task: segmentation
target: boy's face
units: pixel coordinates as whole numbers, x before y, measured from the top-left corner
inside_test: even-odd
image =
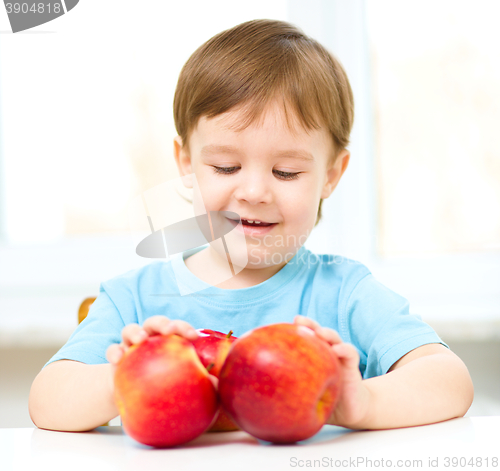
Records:
[[[176,160],[181,176],[194,173],[207,211],[231,211],[237,213],[242,219],[257,220],[275,224],[264,234],[245,234],[249,262],[246,268],[264,268],[277,265],[282,266],[291,259],[304,243],[312,230],[316,220],[320,198],[327,198],[333,191],[346,168],[349,160],[349,153],[345,150],[340,153],[333,165],[334,147],[333,140],[325,128],[306,132],[296,121],[294,134],[289,130],[281,109],[271,104],[260,123],[256,122],[241,131],[230,129],[241,115],[239,110],[233,110],[210,119],[202,117],[190,136],[189,153],[182,146],[180,137],[175,138],[174,147]],[[217,173],[217,168],[226,168],[225,173]]]

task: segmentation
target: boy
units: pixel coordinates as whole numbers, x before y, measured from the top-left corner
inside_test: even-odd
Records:
[[[197,338],[196,327],[225,331],[233,330],[237,337],[254,327],[277,322],[293,322],[311,327],[317,335],[328,341],[341,360],[344,376],[340,402],[327,423],[358,429],[382,429],[431,423],[465,415],[473,399],[473,386],[466,366],[418,316],[410,315],[407,301],[375,280],[366,266],[352,260],[332,264],[328,255],[314,255],[302,245],[321,216],[321,201],[332,193],[348,165],[350,155],[346,149],[353,120],[353,96],[346,76],[338,61],[319,44],[285,22],[266,20],[249,21],[217,35],[194,52],[181,72],[174,100],[174,114],[178,134],[173,145],[180,176],[194,174],[207,211],[231,211],[241,216],[248,263],[240,267],[232,260],[233,277],[213,287],[210,280],[222,279],[223,257],[215,244],[189,251],[168,262],[155,262],[101,284],[100,293],[88,315],[61,350],[45,366],[33,382],[29,403],[32,420],[40,428],[74,431],[90,430],[119,415],[113,400],[113,374],[120,357],[129,346],[143,341],[148,335],[177,333],[189,339]],[[202,285],[204,296],[180,296],[179,283],[197,292]]]

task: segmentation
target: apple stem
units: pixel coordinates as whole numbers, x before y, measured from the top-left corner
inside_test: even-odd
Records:
[[[212,363],[210,363],[206,368],[208,373],[215,365],[213,361]]]
[[[231,329],[228,334],[227,333],[226,338],[230,338],[233,333],[233,332]]]

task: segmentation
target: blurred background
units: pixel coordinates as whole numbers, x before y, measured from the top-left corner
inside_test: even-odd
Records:
[[[315,253],[331,253],[362,261],[382,283],[410,300],[411,312],[422,316],[466,363],[475,383],[476,396],[468,415],[500,415],[500,146],[498,128],[500,121],[500,32],[496,26],[500,5],[496,0],[461,1],[453,0],[313,0],[193,1],[179,2],[86,0],[62,17],[28,31],[11,35],[6,12],[0,7],[0,427],[33,427],[28,412],[28,396],[32,381],[49,358],[65,343],[77,325],[77,308],[84,298],[97,295],[100,282],[150,262],[137,256],[129,234],[127,207],[131,199],[145,190],[178,176],[173,156],[174,127],[172,101],[179,72],[191,53],[214,34],[250,19],[269,18],[290,21],[335,53],[346,69],[354,91],[356,110],[349,167],[332,196],[323,203],[323,219],[305,244]]]

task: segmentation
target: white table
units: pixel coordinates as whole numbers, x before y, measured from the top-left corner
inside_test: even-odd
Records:
[[[243,431],[202,435],[188,444],[172,449],[155,449],[141,445],[127,436],[119,426],[99,427],[93,431],[81,433],[48,431],[35,428],[0,429],[0,471],[34,470],[69,471],[131,470],[136,471],[165,470],[236,470],[274,471],[296,469],[362,469],[385,468],[453,469],[500,470],[500,417],[467,417],[425,426],[379,431],[355,431],[327,425],[315,436],[308,440],[292,445],[274,445],[256,440]],[[476,466],[453,466],[452,458],[466,460],[482,458],[480,467],[475,460]],[[429,459],[439,466],[429,467]],[[497,459],[495,468],[493,458]],[[450,460],[447,468],[447,456]]]

